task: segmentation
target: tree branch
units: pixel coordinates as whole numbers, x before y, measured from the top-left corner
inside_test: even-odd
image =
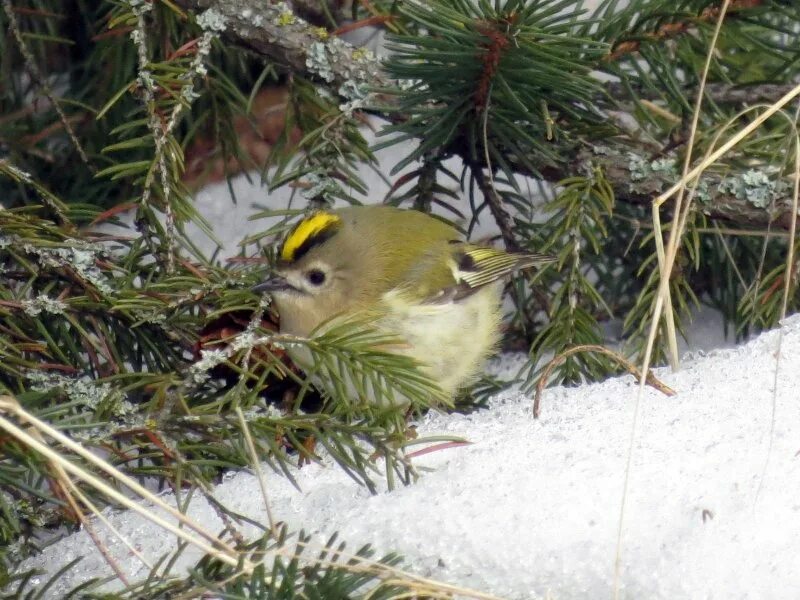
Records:
[[[513,232],[513,226],[511,218],[505,209],[499,195],[495,189],[492,180],[485,175],[482,165],[473,163],[470,166],[476,182],[484,197],[499,229],[507,250],[514,252],[520,249]]]
[[[225,29],[221,35],[229,42],[267,57],[293,72],[328,83],[341,95],[352,101],[353,95],[364,94],[367,87],[382,86],[388,87],[389,83],[383,74],[377,58],[368,50],[354,47],[335,37],[331,37],[325,29],[311,25],[289,9],[287,4],[281,3],[275,5],[256,0],[176,0],[180,6],[197,12],[211,8],[225,20]]]
[[[695,208],[710,217],[737,223],[744,226],[763,228],[769,226],[782,230],[790,228],[792,217],[791,184],[777,174],[763,169],[753,169],[745,171],[732,169],[727,173],[707,172],[701,176],[695,197]],[[578,152],[574,161],[570,164],[558,169],[550,169],[542,175],[551,182],[581,173],[594,166],[599,166],[614,189],[616,200],[633,204],[650,204],[656,196],[673,185],[680,177],[677,158],[673,155],[654,159],[640,148],[620,141],[611,140],[607,145],[598,145]]]
[[[796,83],[777,84],[763,83],[745,86],[723,83],[708,83],[705,89],[705,97],[717,104],[753,105],[759,103],[772,103],[778,100],[795,87]],[[606,82],[603,87],[611,98],[624,98],[630,95],[628,87],[619,82]],[[641,93],[642,98],[652,100],[659,99],[656,95],[646,90],[635,89],[635,93]]]
[[[352,99],[352,91],[392,87],[378,61],[370,52],[355,48],[306,22],[288,9],[286,4],[273,5],[254,0],[177,0],[184,7],[196,11],[211,8],[224,17],[227,29],[221,34],[230,42],[264,56],[303,76],[324,81],[345,98]],[[747,171],[727,175],[707,174],[702,177],[697,199],[699,209],[709,216],[745,225],[762,228],[768,225],[784,229],[791,225],[791,207],[790,188],[774,175],[759,171]],[[655,195],[672,185],[679,177],[677,170],[670,168],[671,158],[651,159],[652,150],[629,140],[613,139],[602,145],[580,151],[573,161],[561,167],[541,169],[544,179],[553,183],[596,166],[603,169],[619,201],[637,204],[649,203]],[[743,87],[711,83],[707,91],[716,102],[741,102],[768,101],[784,94],[786,86],[779,84],[765,84]],[[515,245],[510,224],[499,197],[479,168],[474,170],[479,185],[510,249]],[[609,93],[620,98],[619,84],[609,83]],[[385,106],[394,102],[394,97],[384,97],[380,99]],[[396,122],[402,121],[404,116],[397,114],[388,117]],[[751,7],[748,0],[741,0],[740,8]],[[526,169],[520,167],[520,173],[525,174]]]

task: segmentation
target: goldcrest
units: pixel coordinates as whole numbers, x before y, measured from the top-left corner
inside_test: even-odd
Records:
[[[555,259],[541,254],[513,253],[467,243],[453,226],[421,212],[380,205],[371,205],[316,212],[302,219],[285,238],[275,270],[254,290],[271,294],[279,315],[281,332],[304,337],[318,335],[339,319],[365,316],[373,320],[375,327],[403,341],[392,352],[405,354],[416,360],[424,372],[437,382],[445,398],[452,399],[456,392],[474,379],[483,361],[496,345],[500,338],[502,279],[514,270],[543,265]],[[295,347],[288,352],[296,363],[309,372],[315,371],[308,351]]]

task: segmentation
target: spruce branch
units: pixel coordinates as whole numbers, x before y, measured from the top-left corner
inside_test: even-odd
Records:
[[[385,399],[399,393],[420,407],[437,398],[437,385],[419,373],[412,361],[380,349],[398,343],[384,335],[343,327],[313,340],[284,339],[273,332],[257,334],[265,322],[251,292],[241,289],[241,274],[177,260],[173,276],[163,276],[139,240],[118,241],[114,247],[103,246],[67,222],[59,226],[28,209],[0,211],[0,391],[19,395],[21,402],[89,449],[100,448],[122,470],[137,477],[150,477],[178,491],[187,479],[205,495],[222,468],[240,468],[250,463],[240,424],[229,415],[228,407],[240,407],[250,423],[259,457],[291,479],[297,456],[290,448],[311,459],[316,458],[303,444],[314,438],[354,480],[375,492],[378,469],[370,458],[374,453],[386,458],[386,478],[409,481],[412,470],[404,453],[405,407],[391,407]],[[26,448],[0,443],[0,482],[9,495],[0,495],[0,541],[16,539],[26,522],[50,523],[53,519],[44,516],[63,500],[58,490],[26,483],[47,480],[47,465],[33,459]],[[280,380],[295,377],[276,346],[281,343],[309,346],[323,376],[353,381],[359,398],[373,397],[384,405],[374,410],[338,397],[321,412],[280,414],[266,399]],[[208,309],[223,315],[237,310],[253,316],[236,336],[226,327],[204,345],[197,333]],[[39,190],[35,179],[2,162],[0,173]],[[234,373],[234,384],[218,367],[225,366]],[[95,502],[102,499],[84,488],[80,491]],[[311,384],[299,378],[301,393]],[[34,506],[29,515],[20,506]],[[349,393],[339,385],[339,396]]]
[[[137,219],[148,238],[153,235],[152,228],[143,217],[149,209],[154,186],[158,182],[166,223],[166,273],[174,273],[177,250],[177,226],[179,217],[173,204],[184,200],[175,178],[184,171],[184,160],[182,150],[174,137],[174,133],[185,111],[198,96],[194,89],[196,79],[207,74],[206,60],[219,30],[224,26],[224,22],[215,11],[209,10],[197,16],[196,20],[202,31],[201,37],[183,46],[180,50],[194,53],[191,61],[176,74],[171,59],[159,64],[152,59],[148,44],[149,30],[147,16],[153,5],[131,2],[126,22],[135,22],[132,38],[138,55],[138,72],[136,83],[142,94],[142,102],[147,114],[147,124],[153,145],[153,155],[146,170]],[[160,96],[171,97],[170,101],[162,100]],[[174,58],[179,59],[181,54],[176,51]],[[171,199],[174,190],[176,199]]]
[[[170,2],[90,3],[66,14],[55,0],[37,0],[36,8],[20,9],[3,0],[0,22],[10,32],[0,48],[20,46],[22,61],[4,61],[0,147],[0,182],[11,203],[0,210],[0,393],[14,394],[25,407],[126,473],[182,493],[186,481],[206,495],[236,538],[232,518],[208,493],[209,485],[225,470],[246,468],[253,453],[290,479],[298,459],[316,460],[314,440],[350,477],[374,491],[380,456],[388,480],[411,478],[403,411],[387,410],[392,394],[403,394],[419,407],[430,405],[432,382],[386,351],[397,342],[373,332],[344,328],[308,340],[282,336],[248,288],[248,274],[182,258],[175,245],[180,223],[195,215],[182,181],[183,149],[213,129],[208,146],[236,147],[232,117],[251,118],[255,98],[281,66],[289,73],[284,138],[272,147],[272,185],[293,182],[312,206],[370,193],[356,171],[373,157],[360,131],[359,112],[378,114],[393,124],[398,139],[422,142],[403,160],[412,170],[396,180],[394,202],[411,201],[422,211],[441,206],[474,223],[483,210],[495,217],[508,247],[558,252],[563,268],[514,280],[515,322],[543,349],[558,353],[577,344],[604,343],[600,320],[625,313],[628,333],[647,320],[658,283],[651,235],[641,240],[638,222],[653,197],[676,185],[697,68],[719,0],[638,0],[621,9],[617,0],[605,0],[592,18],[566,13],[581,0],[501,1],[436,0],[353,4],[354,25],[338,26],[346,17],[338,1],[266,3],[255,0],[178,0],[187,14]],[[795,223],[787,177],[797,126],[788,113],[762,124],[739,105],[777,100],[797,77],[795,37],[800,16],[786,0],[735,0],[714,57],[698,146],[715,148],[727,125],[764,125],[763,129],[700,176],[695,207],[671,283],[677,316],[699,297],[725,309],[730,321],[744,328],[770,326],[783,314],[780,289],[796,298],[798,266],[785,267],[787,233]],[[63,492],[47,485],[48,464],[22,445],[0,439],[0,562],[31,524],[58,525]],[[248,595],[233,565],[208,558],[189,581],[161,580],[162,593],[206,594]],[[397,33],[395,55],[385,65],[334,37],[352,28],[383,23]],[[149,239],[89,234],[82,227],[113,216],[138,197]],[[520,174],[555,184],[557,218],[542,225],[538,207],[519,188]],[[58,112],[59,105],[97,115],[72,133],[105,176],[98,179],[83,161],[60,160],[56,149],[74,144],[67,127],[76,115]],[[571,354],[556,368],[561,379],[599,378],[611,363],[600,355]],[[309,352],[333,402],[310,398],[311,380],[286,363],[285,347]],[[761,228],[759,239],[709,223],[705,216]],[[253,446],[247,446],[231,408],[248,421]],[[82,485],[74,490],[85,506],[102,498]],[[30,106],[43,81],[50,84],[49,101]],[[454,155],[466,166],[460,178],[443,166]],[[268,238],[290,225],[288,217],[252,239]],[[456,189],[466,189],[470,205],[460,214]],[[204,18],[224,29],[217,34],[197,27]],[[618,128],[612,121],[621,112],[636,125]],[[364,396],[387,399],[382,406],[365,406]],[[535,290],[536,277],[546,281],[547,295]],[[58,56],[66,36],[77,44]],[[619,80],[601,84],[596,70]],[[302,212],[277,209],[271,214],[286,217]],[[158,268],[168,246],[169,269]],[[254,571],[254,587],[267,579]],[[537,328],[546,313],[552,326]],[[98,23],[110,28],[95,36]]]
[[[631,35],[628,40],[624,38],[615,42],[611,50],[604,58],[604,62],[614,62],[621,58],[638,52],[644,44],[662,42],[690,32],[696,28],[698,24],[712,24],[718,20],[721,8],[723,2],[719,2],[705,8],[698,15],[674,18],[665,23],[661,22],[655,29],[635,34],[635,39]],[[759,8],[766,4],[765,0],[732,0],[727,11],[729,17],[749,9]]]
[[[546,207],[552,216],[540,227],[545,237],[541,250],[557,255],[561,282],[559,286],[550,285],[555,290],[550,300],[549,321],[541,330],[531,345],[531,360],[527,377],[527,389],[531,390],[535,381],[541,381],[543,370],[537,368],[544,356],[552,353],[565,356],[557,365],[558,381],[570,383],[579,381],[587,376],[598,378],[612,372],[612,365],[604,355],[573,355],[567,351],[574,346],[594,346],[602,344],[603,340],[598,314],[611,316],[611,310],[591,280],[594,274],[593,265],[599,262],[608,237],[607,222],[613,212],[614,200],[613,192],[602,171],[595,167],[588,176],[565,179],[559,183],[560,193]]]
[[[366,59],[366,54],[322,33],[288,10],[287,5],[265,6],[253,0],[181,0],[181,5],[197,10],[211,6],[225,16],[228,28],[221,35],[232,43],[256,52],[310,78],[326,82],[348,102],[353,98],[342,85],[348,81],[385,92],[393,88],[385,70],[374,58]],[[650,203],[654,194],[674,183],[678,175],[666,171],[650,170],[646,178],[641,178],[635,164],[657,161],[660,150],[644,139],[606,136],[602,144],[581,149],[565,161],[536,161],[524,151],[513,151],[511,168],[520,174],[536,176],[553,183],[577,173],[590,172],[594,164],[603,170],[619,201],[634,204]],[[776,195],[768,205],[750,202],[746,194],[729,192],[731,180],[746,177],[749,169],[732,170],[728,175],[709,173],[704,176],[709,193],[701,202],[703,212],[709,216],[751,227],[773,226],[785,231],[791,222],[789,193]],[[405,166],[410,159],[457,154],[469,164],[476,159],[475,145],[464,139],[441,139],[436,128],[431,128],[426,120],[409,127],[403,127],[412,117],[408,112],[408,92],[404,96],[382,93],[379,106],[375,97],[363,104],[365,109],[389,118],[400,132],[411,132],[400,138],[420,136],[426,139],[415,152],[397,167]],[[737,104],[772,100],[791,87],[787,84],[768,84],[738,85],[712,82],[708,87],[709,97],[717,103]],[[496,27],[490,37],[485,37],[486,21],[476,24],[485,41],[476,41],[476,47],[484,46],[476,87],[466,92],[466,97],[485,94],[489,80],[496,75],[505,45],[498,41]],[[447,109],[447,119],[453,116],[453,107],[436,107],[437,96],[428,92],[425,97],[412,101],[427,106],[427,111]],[[620,82],[603,83],[607,97],[624,98],[629,90]],[[506,241],[512,239],[501,215],[496,214],[497,203],[489,204]],[[745,0],[734,7],[742,14],[760,6],[760,0]],[[500,158],[521,142],[506,135],[502,138],[513,146],[503,145]],[[322,72],[311,54],[317,47],[327,66]],[[536,149],[552,160],[555,146],[537,145]],[[713,21],[713,7],[708,7],[700,14]],[[415,4],[407,9],[415,15],[424,10]],[[437,80],[451,82],[452,76],[443,76]],[[457,126],[450,123],[446,129],[457,131]],[[658,35],[665,36],[670,29],[666,28]],[[426,56],[436,56],[436,50],[431,50]],[[393,76],[404,76],[398,71]]]

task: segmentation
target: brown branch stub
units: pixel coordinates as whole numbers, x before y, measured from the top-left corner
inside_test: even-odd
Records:
[[[507,31],[516,19],[516,15],[514,13],[499,21],[480,21],[477,25],[477,32],[487,38],[488,42],[481,44],[481,50],[478,54],[478,58],[482,65],[481,73],[474,96],[475,109],[479,113],[486,109],[491,85],[499,66],[503,54],[510,43]]]
[[[569,349],[556,356],[547,364],[540,377],[536,387],[533,406],[533,415],[535,419],[539,419],[541,397],[544,389],[554,368],[565,361],[569,356],[583,352],[596,352],[606,355],[615,361],[638,380],[641,379],[641,373],[637,367],[619,354],[599,345],[580,345]],[[676,392],[664,384],[653,375],[651,370],[647,371],[646,384],[669,396],[675,396]]]
[[[353,22],[342,25],[333,31],[334,35],[340,36],[364,27],[372,27],[384,25],[390,22],[395,18],[391,15],[372,15],[372,16]]]

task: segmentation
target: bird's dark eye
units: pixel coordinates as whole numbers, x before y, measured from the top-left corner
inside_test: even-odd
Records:
[[[325,282],[326,277],[324,272],[318,269],[313,269],[306,273],[307,280],[312,284],[316,286],[320,285]]]

